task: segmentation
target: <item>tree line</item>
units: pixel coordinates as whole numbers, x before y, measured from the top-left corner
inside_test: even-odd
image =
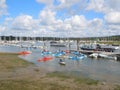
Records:
[[[77,37],[79,38],[68,37],[70,38],[66,37],[63,38],[59,37],[28,37],[24,36],[22,37],[16,36],[18,37],[14,36],[0,36],[0,40],[12,41],[13,40],[20,40],[18,41],[22,40],[24,41],[31,40],[36,40],[40,41],[51,40],[56,40],[54,41],[63,40],[85,40],[83,41],[89,40],[87,41],[91,40],[95,40],[93,41],[99,40],[100,41],[104,40],[105,41],[120,41],[120,35],[115,35],[117,36],[112,36],[98,37],[85,37],[81,38]]]

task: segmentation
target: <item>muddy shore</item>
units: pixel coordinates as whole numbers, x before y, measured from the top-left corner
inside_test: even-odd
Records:
[[[79,78],[74,76],[66,75],[61,72],[52,72],[40,67],[38,67],[33,64],[19,58],[18,59],[18,55],[13,53],[0,53],[0,90],[120,90],[120,85],[119,85],[112,83],[101,82],[96,80],[93,80],[89,78],[83,77],[79,77]]]

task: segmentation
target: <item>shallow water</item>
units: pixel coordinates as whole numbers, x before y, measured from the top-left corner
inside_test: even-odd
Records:
[[[53,59],[49,61],[43,62],[38,62],[37,60],[40,58],[42,58],[41,54],[41,50],[43,49],[37,49],[33,48],[29,50],[33,51],[31,52],[33,53],[25,56],[18,56],[30,62],[32,62],[39,67],[42,67],[51,71],[58,71],[71,72],[72,74],[83,75],[87,77],[88,77],[99,80],[104,81],[112,82],[116,83],[120,83],[120,62],[112,60],[106,59],[98,59],[86,58],[82,60],[74,61],[76,60],[65,59],[66,65],[60,65],[59,62],[59,58],[57,58],[53,57]],[[0,46],[0,52],[18,52],[24,50],[24,48],[22,48],[14,46]],[[66,50],[66,48],[54,47],[49,47],[49,49],[50,51],[55,52],[55,51],[60,49],[62,50]]]

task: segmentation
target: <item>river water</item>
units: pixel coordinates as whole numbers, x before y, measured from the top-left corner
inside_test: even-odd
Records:
[[[19,57],[24,59],[30,62],[32,62],[39,67],[41,67],[47,69],[51,71],[60,71],[69,72],[73,74],[74,74],[78,75],[76,76],[83,75],[87,77],[89,77],[93,79],[104,81],[118,83],[120,83],[120,62],[114,60],[108,59],[97,59],[87,58],[89,57],[82,59],[84,60],[71,60],[66,58],[65,60],[66,64],[67,65],[63,65],[65,66],[59,64],[58,61],[59,63],[59,58],[57,58],[53,57],[53,59],[45,62],[38,62],[37,60],[41,58],[42,58],[41,53],[41,51],[44,49],[36,48],[30,48],[32,49],[28,49],[32,51],[32,54],[27,55],[23,56],[19,56]],[[0,45],[0,52],[17,52],[22,51],[26,48],[22,48],[14,46],[10,46],[6,45],[7,46]],[[54,52],[60,49],[62,50],[66,50],[66,48],[54,47],[50,47],[50,46],[48,47],[50,51]]]

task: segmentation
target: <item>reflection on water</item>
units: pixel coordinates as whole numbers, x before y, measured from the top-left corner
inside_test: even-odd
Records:
[[[101,59],[95,60],[97,59],[85,58],[84,60],[74,61],[76,60],[65,59],[66,65],[63,65],[65,66],[59,64],[59,58],[55,58],[54,56],[53,60],[48,61],[44,62],[38,62],[37,60],[42,57],[41,54],[41,50],[39,49],[31,49],[33,53],[25,56],[18,56],[30,62],[36,63],[34,64],[37,65],[37,66],[45,68],[52,71],[65,71],[70,72],[74,74],[80,75],[84,75],[91,78],[100,80],[104,81],[108,81],[113,82],[120,83],[120,62],[119,62],[112,60],[105,59]],[[0,46],[0,52],[18,52],[24,50],[23,48],[12,46]],[[55,47],[57,48],[51,47],[48,49],[53,52],[57,50],[62,49],[64,50],[66,48],[61,48]]]

